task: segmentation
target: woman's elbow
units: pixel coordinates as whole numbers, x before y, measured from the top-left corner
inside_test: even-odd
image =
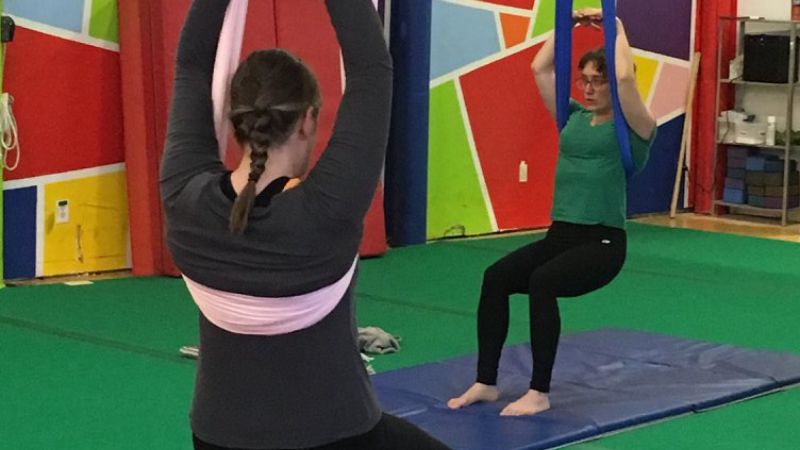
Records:
[[[652,114],[648,112],[647,116],[643,118],[640,125],[640,131],[639,133],[642,138],[649,140],[652,138],[657,129],[658,125],[656,120]]]
[[[547,75],[554,72],[554,68],[552,64],[535,60],[531,64],[531,69],[534,75],[538,76],[542,76]]]
[[[635,85],[636,83],[636,75],[634,70],[625,68],[627,69],[617,69],[616,76],[618,84],[631,83]]]

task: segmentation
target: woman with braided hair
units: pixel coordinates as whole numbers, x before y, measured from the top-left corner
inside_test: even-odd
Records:
[[[217,47],[229,0],[194,0],[183,29],[178,50],[174,92],[161,175],[161,191],[167,225],[167,243],[199,310],[200,352],[191,417],[195,449],[441,449],[448,448],[409,423],[381,412],[358,350],[352,296],[363,222],[381,174],[387,140],[391,105],[392,67],[378,17],[370,0],[325,0],[341,48],[347,82],[332,138],[317,165],[300,184],[288,189],[288,180],[305,176],[316,139],[317,121],[321,103],[319,87],[313,74],[299,59],[282,50],[257,51],[239,66],[230,85],[231,123],[244,152],[240,166],[228,173],[219,157],[211,90]]]

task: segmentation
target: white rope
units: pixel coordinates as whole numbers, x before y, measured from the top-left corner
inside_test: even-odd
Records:
[[[18,167],[21,157],[21,148],[19,143],[18,130],[16,120],[13,114],[12,105],[14,100],[12,96],[7,93],[0,94],[0,130],[2,134],[0,141],[0,149],[2,153],[1,163],[3,168],[9,171],[13,171]],[[10,162],[10,155],[16,150],[16,157],[12,165]]]

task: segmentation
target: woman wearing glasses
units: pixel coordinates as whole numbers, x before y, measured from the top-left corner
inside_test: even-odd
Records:
[[[561,327],[557,298],[580,296],[599,289],[612,281],[621,270],[626,256],[626,178],[615,133],[611,93],[607,78],[605,52],[601,49],[588,52],[579,61],[580,77],[576,82],[583,92],[585,106],[571,99],[569,121],[561,132],[559,155],[556,172],[551,226],[544,239],[516,250],[495,263],[485,271],[478,311],[478,341],[479,353],[476,383],[460,396],[447,402],[450,408],[457,409],[476,402],[498,400],[499,394],[496,384],[499,360],[509,326],[509,294],[529,294],[531,343],[533,371],[528,392],[502,410],[501,416],[534,415],[550,408],[549,394],[551,378]],[[616,73],[622,110],[629,125],[633,160],[638,171],[645,165],[656,130],[656,122],[639,95],[634,72],[633,56],[622,22],[617,19]],[[533,61],[532,68],[540,93],[549,112],[556,118],[556,101],[554,51],[554,35],[550,36]],[[574,12],[576,25],[599,27],[603,17],[601,9],[587,8]]]

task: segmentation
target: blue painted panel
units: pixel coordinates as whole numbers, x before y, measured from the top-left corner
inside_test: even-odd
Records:
[[[659,127],[658,134],[651,150],[649,161],[643,171],[628,181],[628,214],[640,214],[669,211],[675,176],[676,166],[679,153],[683,126],[685,116],[683,115]]]
[[[58,28],[64,29],[80,33],[83,27],[84,3],[85,0],[5,0],[4,4],[6,13],[22,18],[38,22]]]
[[[3,193],[4,197],[4,217],[3,240],[4,275],[6,279],[32,278],[36,277],[36,229],[37,187],[24,188],[7,190]]]
[[[500,51],[501,45],[496,18],[493,12],[485,10],[467,7],[439,0],[434,0],[432,6],[431,57],[431,79],[437,78],[464,66]]]

